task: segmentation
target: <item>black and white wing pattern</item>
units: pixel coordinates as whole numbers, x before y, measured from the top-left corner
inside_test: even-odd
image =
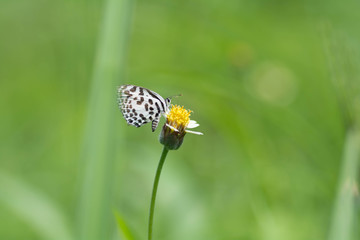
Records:
[[[137,86],[131,85],[123,85],[118,88],[118,103],[124,117],[128,124],[137,127],[139,127],[151,121],[152,121],[152,131],[154,132],[158,125],[161,115],[165,113],[168,109],[171,101],[169,97],[165,99],[155,92],[145,88]]]

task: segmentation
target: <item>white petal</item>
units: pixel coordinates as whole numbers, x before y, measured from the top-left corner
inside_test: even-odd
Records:
[[[172,126],[166,123],[166,126],[173,130],[177,132],[179,132],[179,130]]]
[[[187,128],[194,128],[199,126],[199,124],[194,120],[190,120],[188,125]]]
[[[194,131],[186,130],[185,132],[194,134],[199,135],[203,135],[203,133]]]

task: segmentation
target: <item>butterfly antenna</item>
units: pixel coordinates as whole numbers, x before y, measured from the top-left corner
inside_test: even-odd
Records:
[[[181,97],[183,95],[181,94],[177,94],[179,95],[174,95],[169,97],[170,99],[178,97]]]

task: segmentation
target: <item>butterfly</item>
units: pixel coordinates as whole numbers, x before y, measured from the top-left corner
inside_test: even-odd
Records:
[[[148,89],[139,86],[131,85],[123,85],[118,88],[118,103],[124,117],[128,124],[137,127],[139,127],[151,121],[152,121],[152,131],[154,132],[158,125],[161,115],[166,113],[170,106],[171,102],[171,98],[163,98],[157,93]]]

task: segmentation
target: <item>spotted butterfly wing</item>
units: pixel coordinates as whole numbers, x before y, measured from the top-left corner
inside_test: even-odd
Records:
[[[152,131],[154,132],[158,125],[161,115],[165,113],[169,107],[171,101],[169,97],[165,99],[155,92],[145,88],[137,86],[131,85],[123,85],[118,88],[118,103],[124,117],[128,124],[137,127],[139,127],[151,121],[152,121]]]

